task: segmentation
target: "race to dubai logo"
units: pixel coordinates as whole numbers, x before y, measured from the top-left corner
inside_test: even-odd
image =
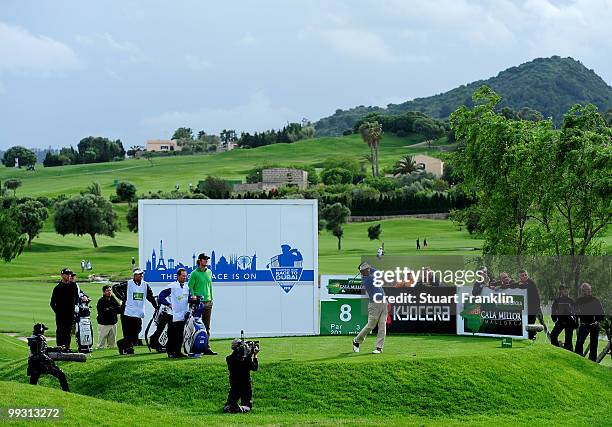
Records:
[[[270,262],[267,266],[270,270],[273,280],[288,294],[296,283],[300,280],[303,271],[302,266],[303,258],[301,253],[296,249],[292,249],[290,245],[283,244],[285,245],[281,245],[281,254],[276,255],[271,258]]]

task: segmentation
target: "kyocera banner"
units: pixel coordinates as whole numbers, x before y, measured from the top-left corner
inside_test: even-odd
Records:
[[[161,284],[175,281],[177,268],[185,268],[188,275],[196,268],[198,253],[205,253],[210,257],[209,266],[213,275],[213,291],[212,336],[233,338],[243,330],[250,336],[316,334],[318,329],[316,276],[317,278],[317,200],[139,200],[139,262],[145,273],[145,280],[159,288]]]

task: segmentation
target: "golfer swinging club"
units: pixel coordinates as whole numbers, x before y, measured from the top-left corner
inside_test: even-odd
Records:
[[[379,302],[375,302],[375,296],[379,294],[378,301],[383,301],[384,291],[382,287],[375,286],[373,282],[375,269],[371,268],[369,264],[362,262],[358,268],[362,277],[363,286],[369,298],[368,309],[368,322],[353,341],[353,352],[359,352],[361,343],[365,340],[366,336],[372,331],[374,327],[378,325],[378,330],[376,342],[376,346],[373,353],[378,354],[382,353],[383,349],[386,332],[386,321],[388,313],[387,303]]]

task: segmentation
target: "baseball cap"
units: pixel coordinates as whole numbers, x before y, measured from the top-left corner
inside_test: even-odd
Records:
[[[63,274],[67,275],[71,275],[74,274],[72,270],[68,268],[65,268],[61,270],[60,274],[65,275]]]
[[[363,271],[371,268],[369,264],[367,262],[363,262],[358,266],[358,270],[361,271]]]
[[[211,258],[205,253],[200,253],[198,256],[198,260],[206,259],[207,260]]]
[[[139,268],[136,268],[135,270],[134,268],[133,275],[140,274],[144,274],[143,270]]]

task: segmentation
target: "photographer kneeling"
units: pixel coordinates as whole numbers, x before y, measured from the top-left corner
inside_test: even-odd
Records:
[[[245,413],[250,411],[253,405],[252,396],[252,381],[249,372],[258,370],[258,360],[257,355],[260,350],[259,345],[257,341],[245,341],[242,339],[234,339],[231,345],[232,353],[226,357],[229,373],[230,388],[227,400],[223,409],[223,413]],[[241,405],[238,405],[239,398]]]

